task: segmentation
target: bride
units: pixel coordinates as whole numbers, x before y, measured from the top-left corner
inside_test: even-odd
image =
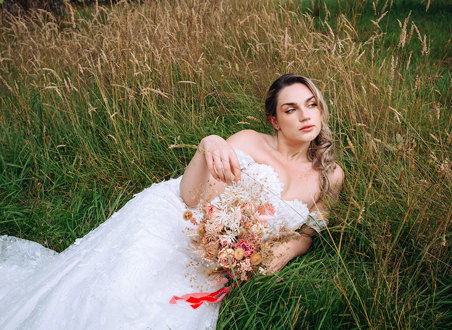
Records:
[[[62,252],[57,253],[33,242],[8,236],[0,236],[0,329],[215,329],[220,303],[206,303],[194,310],[185,302],[169,303],[172,297],[200,291],[211,292],[222,287],[208,277],[189,248],[190,240],[185,231],[192,224],[183,220],[182,215],[185,210],[207,201],[215,203],[227,185],[247,187],[258,181],[267,193],[264,198],[275,206],[275,215],[269,227],[277,234],[278,228],[301,228],[301,236],[277,247],[267,268],[272,272],[278,271],[292,259],[305,253],[311,245],[312,235],[327,227],[325,199],[336,198],[343,181],[343,170],[335,163],[330,131],[328,127],[328,110],[322,95],[310,79],[298,75],[286,74],[277,79],[269,88],[265,104],[266,116],[275,130],[276,135],[268,135],[249,130],[240,131],[226,139],[213,135],[202,139],[195,154],[181,178],[155,184],[136,195],[126,205],[100,226]]]

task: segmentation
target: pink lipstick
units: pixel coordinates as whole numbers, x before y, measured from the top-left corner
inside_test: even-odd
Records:
[[[303,126],[300,130],[307,132],[313,130],[313,128],[316,126],[312,125],[305,125],[307,126]]]

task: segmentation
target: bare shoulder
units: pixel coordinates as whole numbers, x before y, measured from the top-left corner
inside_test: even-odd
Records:
[[[336,192],[339,192],[342,186],[344,179],[344,172],[342,168],[336,163],[335,164],[335,169],[329,174],[329,178],[332,189]]]
[[[249,129],[248,129],[237,132],[225,140],[232,146],[247,152],[251,150],[265,138],[265,134]]]

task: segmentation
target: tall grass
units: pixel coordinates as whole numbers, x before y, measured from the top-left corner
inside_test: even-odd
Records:
[[[225,137],[245,127],[271,133],[263,114],[263,96],[270,83],[282,73],[295,72],[311,77],[323,91],[330,107],[332,128],[336,135],[338,161],[345,170],[346,178],[339,203],[331,210],[332,226],[316,239],[310,252],[292,262],[276,276],[256,278],[235,290],[224,300],[217,328],[415,328],[445,327],[452,322],[450,309],[451,275],[450,257],[451,173],[450,59],[431,53],[432,46],[439,48],[416,24],[410,15],[399,18],[396,40],[391,39],[380,24],[392,7],[387,1],[373,1],[372,25],[357,15],[360,6],[349,9],[318,8],[318,13],[295,1],[180,1],[151,1],[140,5],[123,3],[113,7],[94,7],[89,10],[72,10],[66,19],[58,19],[45,12],[37,12],[30,18],[20,18],[1,29],[0,36],[0,173],[0,233],[31,239],[60,251],[101,223],[136,193],[152,183],[180,175],[194,151],[178,145],[197,144],[204,135],[217,134]],[[438,2],[430,5],[429,12],[446,3]]]

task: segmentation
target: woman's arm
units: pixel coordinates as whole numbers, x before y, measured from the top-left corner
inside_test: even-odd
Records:
[[[300,236],[287,242],[283,243],[276,248],[274,252],[274,257],[268,266],[268,272],[276,272],[282,269],[289,261],[298,256],[302,255],[308,251],[313,241],[312,236],[315,232],[315,230],[308,226],[304,226],[301,231]],[[342,168],[338,165],[337,165],[335,170],[331,173],[329,178],[330,180],[333,198],[337,200],[343,182],[344,176]],[[315,211],[326,212],[327,208],[323,202],[319,201],[310,211]]]
[[[241,176],[240,164],[233,147],[241,149],[245,151],[253,149],[256,144],[258,145],[261,140],[260,134],[252,130],[242,130],[230,136],[227,140],[215,135],[207,136],[201,140],[198,149],[185,171],[181,181],[180,188],[181,197],[188,206],[194,207],[201,202],[210,200],[222,192],[227,184],[230,184],[235,181],[240,184]]]
[[[300,235],[300,236],[289,241],[281,244],[277,246],[273,252],[274,257],[267,266],[267,271],[271,273],[276,272],[282,269],[288,262],[294,258],[304,254],[308,251],[312,243],[312,239],[311,235],[314,234],[314,229],[304,226]]]
[[[208,201],[223,191],[226,185],[232,183],[232,181],[240,182],[240,165],[236,155],[231,145],[222,138],[215,135],[211,135],[202,139],[194,156],[185,170],[180,185],[180,194],[185,203],[190,207],[195,207],[199,202]]]

